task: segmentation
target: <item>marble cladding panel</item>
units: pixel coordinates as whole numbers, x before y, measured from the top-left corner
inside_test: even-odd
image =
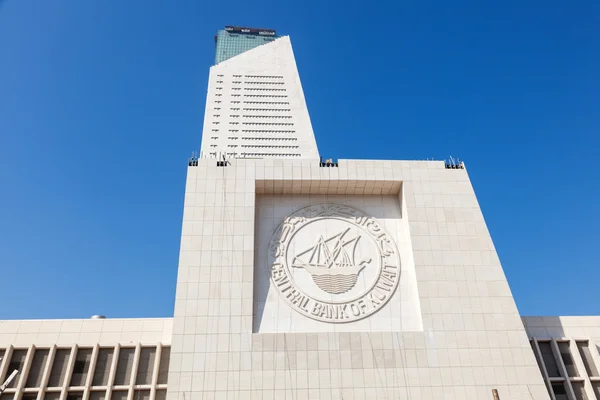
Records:
[[[188,169],[169,379],[169,398],[211,399],[216,398],[365,399],[369,398],[470,399],[492,398],[491,391],[496,388],[503,399],[549,399],[548,394],[469,179],[466,170],[445,169],[443,162],[407,161],[341,160],[338,168],[320,168],[318,163],[304,160],[234,160],[226,167],[217,167],[214,160],[200,159],[197,167]],[[264,250],[255,226],[265,200],[271,198],[272,221],[314,201],[367,201],[361,197],[374,196],[382,201],[400,193],[406,233],[414,263],[414,280],[421,327],[412,331],[400,330],[391,319],[386,329],[348,332],[335,331],[338,324],[329,324],[330,329],[301,332],[283,331],[283,327],[271,324],[269,333],[256,333],[255,287],[256,260]],[[392,318],[404,318],[395,312]]]
[[[0,321],[0,347],[7,347],[11,346],[20,347],[33,345],[42,347],[53,346],[92,346],[97,344],[112,346],[116,344],[127,345],[132,343],[153,344],[159,343],[170,344],[172,336],[173,318],[149,318],[147,319],[78,319],[56,320],[8,320]]]

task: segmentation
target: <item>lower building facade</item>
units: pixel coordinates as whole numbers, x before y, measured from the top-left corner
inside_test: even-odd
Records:
[[[164,400],[166,396],[173,319],[160,319],[60,320],[44,320],[0,321],[0,374],[3,383],[15,368],[19,373],[0,396],[1,400],[16,399],[26,400],[49,399],[124,399]],[[600,399],[600,317],[521,317],[548,392],[547,398],[558,400],[575,399]],[[431,389],[441,400],[455,395],[442,381],[432,382],[437,389]],[[504,354],[500,349],[487,353],[491,365],[499,364]],[[509,389],[500,387],[498,398],[513,398]],[[464,397],[473,398],[494,399],[493,392],[482,393],[482,397]],[[471,386],[486,386],[484,381],[478,381]],[[220,398],[211,395],[198,397]],[[396,398],[412,398],[407,395]]]
[[[302,160],[198,159],[188,167],[174,317],[169,319],[125,319],[30,321],[0,321],[0,378],[3,382],[15,370],[19,371],[0,399],[98,400],[103,399],[226,399],[479,399],[526,400],[598,399],[598,336],[600,317],[520,317],[464,166],[428,161],[339,160],[336,164]]]
[[[3,383],[16,371],[16,375],[3,390],[0,399],[5,400],[11,399],[30,400],[38,399],[59,400],[91,399],[95,400],[116,399],[162,400],[166,399],[172,329],[172,319],[154,319],[33,320],[15,321],[0,321],[0,377]]]

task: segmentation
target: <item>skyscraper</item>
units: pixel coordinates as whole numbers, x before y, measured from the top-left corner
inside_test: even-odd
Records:
[[[464,164],[444,161],[340,160],[336,163],[320,163],[289,39],[276,36],[274,31],[232,27],[217,34],[217,64],[211,67],[202,147],[209,149],[188,165],[174,313],[173,319],[104,319],[0,321],[0,386],[0,400],[109,400],[350,399],[559,400],[600,399],[600,317],[520,317]],[[253,42],[244,35],[274,39]],[[296,143],[297,148],[278,148],[287,142]]]
[[[224,158],[257,158],[318,159],[318,151],[290,40],[288,36],[278,37],[275,30],[234,27],[228,27],[217,32],[215,65],[210,68],[208,89],[202,138],[201,151],[203,157]]]
[[[508,399],[544,399],[548,396],[464,165],[432,161],[342,160],[332,165],[320,161],[289,37],[282,36],[246,49],[244,40],[256,43],[260,31],[242,27],[235,34],[225,31],[217,35],[217,63],[210,70],[201,158],[188,167],[168,390],[169,398],[310,399],[492,399],[492,388]],[[490,360],[500,347],[503,355]]]

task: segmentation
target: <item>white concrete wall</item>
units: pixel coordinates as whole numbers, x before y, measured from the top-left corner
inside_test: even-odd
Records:
[[[33,345],[38,346],[69,346],[73,345],[86,346],[98,344],[112,346],[116,344],[144,343],[153,344],[159,343],[171,344],[173,318],[145,318],[143,319],[92,319],[40,320],[0,320],[0,347],[14,346],[16,347]]]
[[[215,160],[200,160],[198,166],[188,168],[174,323],[169,388],[169,398],[218,398],[369,399],[373,398],[464,399],[491,399],[492,389],[497,389],[502,399],[549,399],[548,394],[468,177],[466,170],[445,169],[443,162],[357,160],[339,160],[339,168],[320,168],[318,163],[306,160],[238,160],[225,167],[217,167]],[[403,189],[422,321],[422,331],[336,332],[332,323],[328,332],[293,333],[253,333],[254,270],[265,266],[255,264],[255,251],[262,251],[255,237],[257,195],[298,195],[298,207],[303,203],[302,196],[346,196],[397,195]]]
[[[600,341],[600,316],[524,316],[522,319],[529,337],[540,338],[553,338],[557,339],[564,338],[590,338]]]

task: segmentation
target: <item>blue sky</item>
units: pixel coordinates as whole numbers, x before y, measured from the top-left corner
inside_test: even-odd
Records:
[[[214,58],[214,33],[226,24],[273,28],[291,37],[321,155],[338,158],[413,159],[460,157],[465,161],[520,312],[526,315],[600,314],[598,247],[600,243],[600,162],[600,4],[597,0],[577,1],[434,2],[430,1],[246,1],[58,0],[52,1],[0,0],[0,270],[2,274],[0,318],[72,318],[101,313],[113,317],[172,316],[187,158],[200,144],[208,70]]]

